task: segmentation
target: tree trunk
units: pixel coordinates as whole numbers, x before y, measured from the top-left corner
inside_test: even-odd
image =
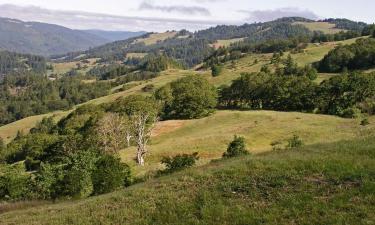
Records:
[[[143,150],[138,149],[137,154],[137,163],[142,166],[144,166],[144,155],[142,151]]]
[[[127,147],[130,147],[130,141],[132,137],[130,133],[128,131],[126,135]]]

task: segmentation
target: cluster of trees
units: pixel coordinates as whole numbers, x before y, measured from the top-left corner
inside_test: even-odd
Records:
[[[152,127],[157,118],[158,110],[157,102],[151,98],[138,95],[120,99],[113,104],[97,106],[91,105],[82,106],[55,125],[53,118],[45,119],[39,124],[27,135],[20,135],[1,152],[2,163],[0,167],[3,171],[0,175],[0,199],[28,199],[33,198],[44,199],[67,198],[82,198],[112,191],[118,188],[129,185],[131,181],[130,167],[120,161],[118,151],[131,145],[137,145],[137,161],[140,165],[144,165],[144,159],[148,150],[147,145]]]
[[[56,124],[53,118],[44,119],[26,135],[19,133],[13,141],[2,149],[0,156],[0,199],[26,199],[39,198],[44,199],[67,198],[83,198],[89,196],[108,192],[130,184],[131,180],[130,168],[119,160],[119,151],[130,146],[136,146],[137,150],[135,158],[139,165],[144,165],[152,130],[159,117],[166,118],[197,118],[205,116],[212,112],[217,104],[217,96],[216,89],[200,76],[188,76],[159,89],[153,96],[134,95],[119,99],[114,102],[100,105],[85,105],[80,107]],[[163,163],[167,166],[166,172],[170,172],[193,165],[198,158],[196,154],[191,155],[182,155],[174,158],[164,159]]]
[[[362,112],[370,114],[374,114],[375,80],[375,73],[369,74],[353,73],[336,76],[318,85],[305,75],[285,75],[261,72],[260,73],[244,74],[233,82],[230,86],[221,87],[219,101],[221,106],[230,108],[253,109],[261,109],[287,111],[316,112],[327,114],[337,115],[345,117],[354,117]]]
[[[36,73],[45,73],[46,71],[47,66],[46,61],[44,57],[26,54],[21,54],[5,51],[0,51],[0,77],[3,75],[10,73],[21,73],[27,71],[32,71]]]
[[[337,25],[335,27],[335,28],[347,30],[360,32],[368,26],[367,24],[363,22],[359,22],[353,21],[346,19],[340,19],[328,18],[330,19],[326,19],[322,20],[322,22],[326,22]]]
[[[322,32],[316,31],[315,33],[314,31],[314,36],[312,37],[311,42],[316,43],[324,42],[341,41],[358,37],[362,36],[361,32],[355,31],[345,31],[347,32],[342,31],[338,33],[332,34],[326,34]]]
[[[358,39],[354,44],[349,45],[345,45],[339,46],[329,52],[321,61],[316,64],[316,66],[320,72],[341,72],[347,69],[350,70],[354,70],[367,69],[375,66],[375,38]]]
[[[111,85],[107,82],[98,82],[86,84],[82,82],[76,77],[66,77],[53,81],[43,76],[31,74],[27,74],[25,75],[14,75],[4,77],[0,84],[0,125],[6,124],[26,117],[38,114],[43,114],[51,111],[68,109],[73,106],[101,96],[107,95],[111,87]]]
[[[155,93],[155,98],[161,102],[162,108],[162,113],[161,115],[163,119],[191,119],[204,117],[208,115],[214,111],[216,107],[217,103],[217,92],[215,88],[211,85],[210,85],[206,79],[200,76],[196,75],[192,75],[180,79],[159,89]]]

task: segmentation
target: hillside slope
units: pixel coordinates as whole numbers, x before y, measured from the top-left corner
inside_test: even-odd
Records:
[[[113,31],[95,30],[81,30],[87,33],[92,34],[99,37],[103,38],[109,41],[113,41],[124,40],[134,37],[140,36],[146,33],[146,32],[141,31],[137,32],[125,31]]]
[[[106,43],[107,40],[98,36],[81,31],[68,29],[68,28],[56,25],[34,22],[25,22],[18,20],[6,18],[0,18],[0,49],[21,53],[25,53],[48,56],[49,55],[62,54],[73,51],[84,50]]]
[[[61,203],[5,213],[0,216],[0,223],[6,225],[14,224],[23,225],[46,224],[50,225],[69,224],[203,224],[221,224],[225,225],[244,224],[372,224],[375,219],[374,195],[375,141],[373,137],[350,142],[346,141],[330,144],[323,144],[308,146],[301,149],[274,152],[229,160],[218,161],[205,166],[192,169],[138,184],[117,192],[80,201]]]

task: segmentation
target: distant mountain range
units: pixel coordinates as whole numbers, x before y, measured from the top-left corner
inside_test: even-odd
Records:
[[[34,22],[24,22],[19,20],[7,18],[0,18],[0,50],[5,50],[14,52],[32,54],[46,56],[62,54],[74,51],[82,51],[114,41],[118,40],[122,40],[139,35],[141,35],[145,32],[126,32],[91,30],[74,30],[62,26],[44,23]]]

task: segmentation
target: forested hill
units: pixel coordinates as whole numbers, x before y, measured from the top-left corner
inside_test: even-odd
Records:
[[[24,72],[29,71],[37,73],[44,73],[46,70],[47,64],[46,66],[46,61],[44,57],[34,55],[26,54],[22,54],[5,51],[0,51],[0,77],[1,77],[6,74],[11,73],[20,73]]]
[[[110,42],[122,40],[126,40],[127,39],[143,35],[147,32],[139,31],[140,32],[123,31],[112,31],[94,30],[81,30],[87,33],[92,34],[105,39],[109,41]]]
[[[109,42],[106,39],[81,31],[69,29],[61,26],[50,24],[34,22],[25,22],[18,20],[6,18],[0,18],[0,50],[6,50],[14,52],[41,55],[46,56],[56,54],[64,54],[68,52],[84,50]]]
[[[142,36],[114,42],[82,52],[75,52],[65,55],[60,55],[53,58],[58,59],[70,60],[84,54],[86,58],[100,58],[104,61],[122,61],[126,60],[129,53],[137,53],[158,54],[162,53],[169,57],[180,61],[186,66],[190,67],[199,64],[213,52],[213,46],[217,41],[224,40],[230,41],[235,39],[248,44],[256,44],[270,40],[293,39],[302,39],[307,42],[311,42],[312,38],[318,34],[325,35],[324,28],[329,33],[348,32],[357,33],[352,36],[359,36],[366,24],[342,19],[331,19],[324,21],[315,21],[297,17],[288,17],[269,22],[261,23],[246,24],[239,26],[233,26],[223,25],[192,33],[185,30],[177,32],[169,32],[157,34],[153,33],[146,34]],[[318,27],[323,25],[323,28]]]

